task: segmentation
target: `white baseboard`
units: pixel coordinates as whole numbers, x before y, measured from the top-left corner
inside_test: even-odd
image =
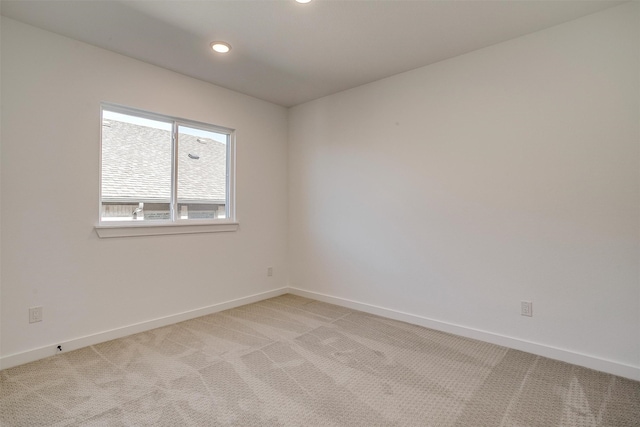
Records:
[[[422,326],[436,330],[478,340],[538,355],[635,380],[640,382],[640,367],[633,366],[620,363],[538,343],[523,340],[494,333],[440,321],[421,316],[328,295],[296,288],[288,288],[289,293],[373,314]]]
[[[0,358],[0,369],[5,369],[31,362],[57,354],[56,346],[61,345],[64,353],[70,351],[157,328],[244,305],[289,293],[289,288],[285,287],[265,292],[185,312],[127,326],[106,331],[70,340],[61,343],[59,342],[31,350],[6,356]]]
[[[289,293],[409,323],[449,333],[535,354],[600,371],[640,381],[640,368],[563,349],[480,330],[369,304],[296,288],[285,287],[265,292],[169,316],[139,323],[70,340],[6,356],[0,358],[0,369],[5,369],[42,359],[56,354],[56,346],[61,345],[64,352],[70,351],[164,326],[248,304]]]

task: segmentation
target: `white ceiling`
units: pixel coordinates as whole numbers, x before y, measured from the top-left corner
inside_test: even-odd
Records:
[[[619,4],[623,1],[544,0],[402,1],[398,0],[354,1],[313,0],[311,4],[301,5],[292,0],[144,1],[17,1],[1,0],[0,7],[2,15],[227,88],[284,106],[291,106],[452,57],[571,20]],[[213,55],[208,46],[212,40],[225,40],[234,47],[227,56]]]

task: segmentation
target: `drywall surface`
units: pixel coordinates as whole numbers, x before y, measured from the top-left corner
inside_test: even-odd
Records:
[[[365,304],[613,362],[636,370],[640,367],[639,194],[640,90],[638,3],[631,3],[465,55],[294,107],[289,117],[290,253],[290,286],[314,293]],[[520,316],[520,301],[533,301],[533,317]]]
[[[1,343],[4,358],[38,348],[195,310],[286,286],[287,204],[287,109],[274,105],[7,19],[2,17],[2,212]],[[240,227],[238,232],[100,239],[93,228],[98,220],[100,101],[108,102],[236,129],[236,209]],[[28,324],[28,307],[43,306],[43,322]],[[274,267],[274,277],[267,277],[267,266]]]

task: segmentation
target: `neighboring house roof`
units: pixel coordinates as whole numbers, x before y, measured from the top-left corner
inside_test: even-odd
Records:
[[[171,132],[164,130],[113,120],[104,120],[102,130],[102,202],[134,203],[141,202],[169,202],[171,191]],[[180,134],[178,144],[178,196],[179,202],[204,203],[225,203],[226,175],[226,144],[217,141],[184,134]]]

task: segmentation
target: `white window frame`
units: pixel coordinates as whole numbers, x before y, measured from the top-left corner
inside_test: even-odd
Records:
[[[236,221],[235,200],[235,129],[154,113],[138,109],[110,103],[103,102],[100,106],[99,183],[99,196],[98,223],[95,227],[96,232],[100,238],[139,236],[201,233],[237,231],[240,224]],[[102,221],[102,133],[103,113],[104,109],[114,112],[168,123],[172,124],[171,187],[170,220],[139,221]],[[177,157],[179,140],[177,136],[179,126],[193,127],[205,130],[228,135],[226,159],[226,201],[225,205],[226,219],[181,219],[178,210],[177,189],[178,167]]]

